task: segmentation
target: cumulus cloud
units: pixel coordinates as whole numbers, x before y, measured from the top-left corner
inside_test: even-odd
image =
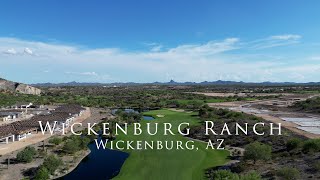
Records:
[[[228,38],[220,40],[215,40],[199,44],[184,44],[174,47],[162,47],[154,50],[150,49],[143,51],[127,51],[117,48],[111,48],[89,49],[82,46],[75,46],[29,41],[11,38],[0,38],[0,52],[13,48],[17,51],[25,52],[27,46],[30,53],[34,54],[33,50],[37,50],[37,56],[6,56],[6,58],[2,58],[0,53],[0,72],[4,67],[14,67],[13,64],[27,62],[29,72],[41,71],[40,67],[53,73],[44,73],[43,82],[53,79],[58,79],[62,82],[75,79],[82,81],[88,81],[95,80],[96,82],[117,81],[125,82],[130,81],[142,82],[165,81],[172,79],[176,81],[193,81],[198,82],[202,81],[227,80],[232,80],[252,82],[263,81],[292,81],[299,80],[312,81],[319,76],[320,64],[297,64],[286,62],[281,59],[263,54],[254,55],[250,54],[246,54],[248,49],[257,48],[263,48],[279,46],[284,46],[285,42],[297,41],[297,37],[270,37],[250,42],[242,41],[238,38]],[[154,48],[160,44],[153,44]],[[24,72],[21,72],[21,77],[23,77]],[[237,53],[231,52],[237,49]],[[297,74],[291,74],[294,70]],[[238,50],[242,50],[240,54]]]
[[[8,49],[2,52],[5,54],[8,54],[13,55],[17,54],[17,51],[15,49],[11,48],[9,49]]]
[[[33,51],[29,48],[25,48],[24,51],[24,53],[29,55],[33,55]]]

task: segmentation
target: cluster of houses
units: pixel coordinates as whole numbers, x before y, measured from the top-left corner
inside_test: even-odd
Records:
[[[48,121],[51,125],[57,122],[55,131],[61,131],[63,123],[67,127],[69,127],[76,117],[81,116],[85,109],[79,105],[62,105],[53,110],[46,114],[35,115],[29,119],[19,121],[15,121],[11,123],[0,126],[0,143],[8,144],[9,142],[20,141],[28,137],[33,133],[37,133],[40,129],[39,121],[46,125]]]
[[[6,122],[9,121],[13,121],[20,117],[23,113],[24,112],[12,111],[14,112],[10,111],[1,111],[0,114],[0,121]]]

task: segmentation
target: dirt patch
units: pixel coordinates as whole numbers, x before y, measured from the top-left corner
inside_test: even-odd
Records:
[[[287,96],[293,95],[294,94],[286,93],[223,93],[207,92],[192,92],[193,94],[197,94],[213,97],[228,97],[232,96],[245,97],[250,97],[257,96],[255,97],[272,96],[276,96],[280,95]]]
[[[269,108],[267,109],[270,111],[266,111],[262,112],[264,110],[260,108],[256,108],[256,104],[263,104],[264,102],[265,101],[261,101],[247,102],[241,101],[239,102],[235,102],[213,103],[209,103],[207,104],[211,107],[220,108],[224,108],[239,112],[243,112],[260,117],[270,122],[275,123],[281,123],[282,127],[287,128],[287,129],[305,137],[314,139],[316,138],[320,138],[320,135],[311,133],[297,128],[299,125],[292,122],[284,121],[286,120],[281,119],[279,114],[285,114],[285,117],[303,117],[306,115],[303,113],[297,113],[286,111],[282,111],[286,109],[285,108],[281,108],[276,106],[276,105],[272,106],[273,108]],[[274,107],[278,111],[271,111]],[[270,101],[266,101],[267,104]]]

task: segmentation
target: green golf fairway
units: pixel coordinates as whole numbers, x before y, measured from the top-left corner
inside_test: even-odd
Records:
[[[169,150],[165,149],[159,150],[155,149],[137,150],[126,150],[130,155],[123,165],[119,174],[114,179],[119,180],[123,179],[124,180],[130,179],[143,180],[151,179],[156,180],[174,180],[181,179],[185,180],[192,179],[205,179],[205,169],[214,166],[222,165],[228,161],[229,152],[224,150],[214,150],[210,149],[206,150],[206,143],[194,141],[195,149],[191,150],[183,149],[185,150]],[[142,120],[141,123],[142,134],[137,136],[133,136],[133,130],[132,126],[128,126],[128,135],[122,135],[117,136],[117,140],[132,141],[172,141],[176,142],[177,141],[187,142],[189,139],[179,134],[177,129],[179,124],[185,122],[190,123],[190,126],[198,124],[199,122],[195,113],[179,112],[168,110],[156,110],[145,113],[145,115],[150,115],[156,118],[155,120]],[[158,132],[156,135],[152,136],[147,133],[146,127],[147,127],[146,123],[158,123]],[[168,122],[172,124],[172,131],[177,135],[163,135],[163,123],[165,123]],[[164,117],[157,117],[157,115],[164,115]],[[149,126],[154,127],[154,124]]]

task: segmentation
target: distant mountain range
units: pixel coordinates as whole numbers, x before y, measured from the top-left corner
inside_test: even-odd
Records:
[[[39,95],[41,92],[41,90],[39,89],[26,84],[15,82],[0,78],[0,91],[4,91],[15,92],[24,94],[28,94]]]
[[[32,86],[41,87],[49,87],[70,86],[124,86],[145,85],[260,85],[264,86],[291,85],[320,85],[320,82],[308,82],[304,83],[288,82],[257,82],[259,83],[253,82],[248,82],[238,81],[240,82],[234,81],[224,81],[220,80],[216,81],[205,81],[197,83],[195,82],[176,82],[172,80],[168,82],[162,82],[142,83],[128,82],[102,83],[93,83],[87,82],[89,83],[81,82],[74,82],[76,81],[65,83],[42,83],[32,84]]]

